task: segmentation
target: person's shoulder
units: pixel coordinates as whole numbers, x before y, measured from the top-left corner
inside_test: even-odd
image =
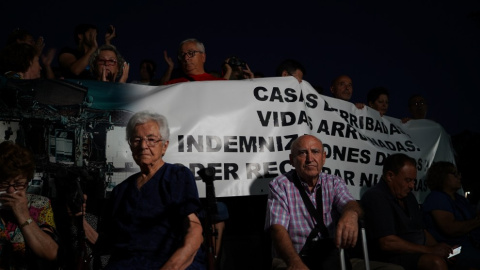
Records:
[[[41,195],[35,194],[27,194],[27,199],[30,203],[33,206],[39,208],[50,204],[50,199],[47,197]]]
[[[192,173],[190,169],[182,164],[178,164],[166,163],[162,166],[165,166],[166,169],[172,171],[170,172],[179,173],[187,173],[191,174]]]
[[[226,80],[223,78],[214,76],[208,73],[202,73],[204,74],[194,75],[190,76],[195,79],[197,81],[202,81],[219,80]]]
[[[294,169],[291,170],[283,174],[277,176],[271,181],[279,182],[283,182],[285,181],[292,182],[293,177],[296,172]]]
[[[168,81],[163,85],[177,84],[176,83],[188,82],[189,80],[183,77],[181,77],[179,78],[172,79]]]
[[[321,172],[319,176],[320,181],[325,184],[333,188],[337,188],[342,186],[346,186],[346,182],[345,181],[342,177],[336,175],[330,174],[324,173],[326,172]]]
[[[322,179],[330,181],[345,181],[341,177],[336,175],[330,174],[323,172],[321,172],[319,177]]]
[[[293,168],[292,170],[289,171],[276,177],[272,180],[269,183],[270,186],[275,187],[284,186],[293,185],[293,177],[296,172]]]
[[[187,167],[181,164],[177,164],[165,163],[161,169],[158,171],[162,170],[164,171],[163,176],[164,180],[167,181],[176,181],[179,179],[183,180],[190,179],[194,179],[194,177],[192,171]]]
[[[436,200],[443,197],[448,196],[444,193],[439,191],[433,190],[425,197],[424,203],[427,202],[434,200]]]
[[[434,190],[429,193],[425,198],[423,202],[422,207],[423,212],[429,212],[433,210],[438,210],[436,209],[442,208],[442,209],[449,205],[449,196],[446,194],[440,191],[436,191]]]
[[[126,178],[125,180],[119,183],[113,188],[112,192],[118,192],[118,190],[126,188],[129,184],[130,182],[135,181],[137,179],[140,172],[136,173],[135,173]]]
[[[436,191],[434,190],[429,193],[426,197],[423,203],[423,209],[430,210],[440,207],[446,207],[444,206],[450,207],[454,204],[464,203],[469,204],[468,200],[463,196],[457,193],[455,193],[455,201],[452,202],[452,200],[450,196],[446,193],[441,191]]]
[[[362,201],[366,201],[377,198],[386,196],[388,194],[382,189],[381,184],[381,182],[376,185],[372,187],[371,187],[362,195],[361,199]]]

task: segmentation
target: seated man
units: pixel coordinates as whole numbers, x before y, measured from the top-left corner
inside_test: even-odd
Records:
[[[348,191],[344,180],[339,177],[321,172],[326,158],[322,142],[314,136],[304,135],[294,141],[291,148],[290,161],[295,169],[272,180],[269,185],[269,196],[265,227],[270,230],[271,236],[276,253],[280,258],[274,258],[274,264],[282,260],[289,269],[337,269],[340,263],[338,253],[338,247],[351,247],[356,244],[358,232],[358,218],[363,214],[359,205]],[[324,224],[323,228],[311,233],[317,226],[316,217],[312,216],[301,196],[301,192],[308,196],[314,206],[319,202],[321,207],[311,206],[316,208],[318,215]],[[321,243],[318,248],[308,249],[312,242]],[[303,191],[296,187],[301,187]]]
[[[437,242],[424,228],[422,217],[417,201],[412,192],[417,174],[415,160],[404,154],[393,154],[386,158],[384,163],[382,179],[377,185],[366,192],[360,200],[365,211],[366,226],[371,259],[393,263],[400,265],[407,269],[447,269],[446,259],[452,248],[446,244]]]

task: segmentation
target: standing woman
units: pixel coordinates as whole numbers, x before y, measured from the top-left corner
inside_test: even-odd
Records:
[[[28,183],[33,177],[35,166],[32,154],[24,148],[9,141],[0,143],[0,194],[1,205],[0,210],[0,269],[39,269],[40,264],[47,268],[48,263],[54,263],[57,258],[59,248],[57,243],[58,239],[56,233],[52,207],[48,198],[39,195],[25,194]]]
[[[101,81],[116,82],[126,83],[128,77],[129,69],[129,65],[120,54],[115,46],[106,44],[99,47],[94,54],[90,57],[90,65],[93,77],[97,80]]]
[[[369,107],[379,112],[381,117],[387,113],[387,112],[389,104],[389,93],[387,89],[388,88],[381,87],[377,87],[370,90],[367,95],[367,100]]]
[[[456,266],[468,269],[480,269],[480,215],[475,211],[466,198],[456,192],[461,188],[461,175],[458,171],[455,165],[449,162],[441,161],[432,164],[427,173],[426,183],[432,192],[426,197],[423,206],[424,218],[427,229],[438,242],[444,242],[452,246],[462,246],[461,253],[456,256]]]

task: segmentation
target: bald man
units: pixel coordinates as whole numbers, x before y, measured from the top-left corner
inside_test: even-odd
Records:
[[[335,98],[350,102],[353,92],[353,85],[352,80],[349,76],[345,75],[340,75],[333,80],[331,84],[330,89],[332,93]],[[365,105],[362,103],[355,103],[355,106],[359,109],[363,109]]]

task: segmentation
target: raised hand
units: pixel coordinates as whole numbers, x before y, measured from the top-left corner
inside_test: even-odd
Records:
[[[120,77],[119,82],[123,83],[127,83],[126,82],[128,78],[129,68],[129,64],[126,62],[125,62],[122,68],[123,70],[121,78]]]
[[[34,46],[36,50],[38,56],[40,56],[41,55],[43,50],[45,46],[44,39],[41,35],[35,42],[35,45]]]
[[[41,57],[42,64],[46,67],[50,66],[54,58],[56,51],[56,49],[52,48],[48,50],[46,54],[42,54]]]
[[[174,62],[171,57],[169,57],[166,50],[164,50],[164,59],[167,64],[169,69],[173,70],[174,66]]]
[[[246,65],[246,69],[243,69],[243,75],[245,79],[252,79],[254,78],[254,74],[253,73],[250,69],[247,63]]]
[[[111,41],[116,37],[116,33],[115,28],[113,25],[110,25],[108,29],[106,34],[105,35],[105,42],[106,44],[111,45]]]

